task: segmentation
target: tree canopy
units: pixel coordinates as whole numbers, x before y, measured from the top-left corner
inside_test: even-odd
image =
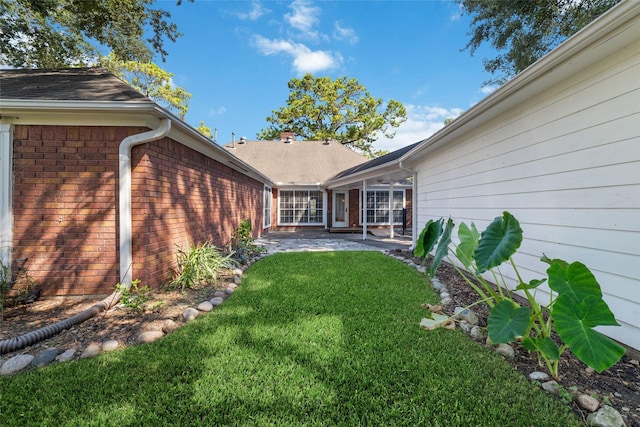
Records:
[[[393,138],[396,128],[406,120],[406,110],[400,102],[393,100],[388,101],[385,107],[382,99],[373,97],[356,79],[344,77],[333,80],[329,77],[315,77],[311,74],[306,74],[302,79],[294,78],[288,82],[290,93],[285,105],[266,118],[269,127],[261,131],[257,137],[264,140],[278,139],[282,131],[290,131],[305,140],[322,140],[329,138],[370,156],[374,155],[372,144],[378,138],[380,133],[389,138]]]
[[[569,37],[620,1],[620,0],[548,0],[520,1],[487,0],[457,0],[464,12],[472,17],[470,34],[471,38],[466,48],[473,54],[485,41],[502,53],[493,58],[484,60],[485,69],[496,76],[490,83],[503,83],[510,79],[546,54],[565,39]]]
[[[167,54],[164,46],[165,40],[175,41],[180,35],[175,24],[170,22],[170,14],[166,11],[152,7],[154,0],[0,0],[0,63],[19,68],[50,68],[88,65],[98,57],[100,48],[108,47],[117,58],[126,61],[151,62],[156,52],[164,60]]]
[[[175,86],[172,81],[173,74],[164,70],[157,65],[149,62],[145,63],[133,61],[125,61],[119,60],[112,54],[105,57],[101,57],[99,61],[100,65],[108,70],[122,80],[126,82],[139,92],[172,111],[184,119],[188,109],[188,104],[192,94],[187,92],[183,87]]]

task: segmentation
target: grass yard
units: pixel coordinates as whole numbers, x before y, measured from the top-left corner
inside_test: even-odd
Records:
[[[439,301],[422,275],[402,263],[375,252],[280,253],[261,260],[246,271],[243,284],[225,304],[157,342],[66,364],[55,364],[20,375],[0,378],[0,425],[104,426],[167,425],[300,426],[304,425],[439,426],[581,426],[569,408],[535,387],[492,351],[475,344],[459,331],[440,330],[427,333],[418,326],[425,313],[420,303]]]

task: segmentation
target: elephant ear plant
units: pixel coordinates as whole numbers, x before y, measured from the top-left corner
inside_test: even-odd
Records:
[[[603,299],[600,286],[591,271],[584,265],[578,262],[568,263],[560,259],[550,259],[543,255],[541,261],[548,264],[547,277],[524,282],[512,258],[522,243],[523,232],[516,218],[508,212],[504,212],[502,217],[498,217],[480,234],[473,223],[469,226],[462,222],[458,228],[459,245],[451,244],[451,234],[455,223],[450,219],[445,223],[443,218],[436,221],[430,220],[425,226],[416,243],[414,255],[427,261],[429,252],[436,250],[427,271],[428,276],[433,277],[442,260],[446,257],[461,276],[480,296],[480,302],[486,303],[491,309],[487,322],[489,338],[493,343],[507,343],[519,340],[526,349],[536,352],[554,378],[558,378],[559,360],[565,350],[570,349],[577,358],[600,373],[615,364],[626,350],[614,341],[593,329],[598,326],[609,326],[618,325],[613,314]],[[501,268],[503,264],[511,268],[517,281],[515,290],[522,291],[528,302],[528,306],[519,305],[509,290]],[[549,289],[549,299],[546,305],[541,305],[535,297],[537,288],[546,282]],[[554,340],[551,335],[555,328],[559,340]],[[474,281],[458,265],[463,266],[473,277]],[[459,263],[452,262],[455,257]],[[494,280],[487,280],[487,275]]]

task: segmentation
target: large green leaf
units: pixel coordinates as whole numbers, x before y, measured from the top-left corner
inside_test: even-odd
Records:
[[[542,284],[546,282],[546,279],[534,279],[527,283],[522,282],[517,285],[515,289],[518,290],[530,290],[535,289],[541,285]]]
[[[456,249],[456,257],[468,270],[473,260],[473,256],[479,242],[480,234],[472,221],[470,229],[465,223],[460,223],[458,230],[458,237],[460,242]]]
[[[601,289],[595,277],[587,267],[583,264],[576,262],[569,264],[563,260],[555,259],[550,261],[550,266],[547,270],[549,281],[549,287],[560,295],[567,295],[571,297],[575,303],[579,303],[586,298],[591,296],[602,297]]]
[[[537,351],[544,355],[547,359],[554,360],[558,360],[560,356],[559,348],[555,342],[549,337],[526,337],[522,342],[523,346],[530,351]]]
[[[509,259],[518,249],[522,241],[523,232],[516,218],[509,213],[505,211],[502,217],[498,217],[483,231],[477,248],[476,248],[474,256],[479,274],[498,266]]]
[[[527,332],[530,322],[530,310],[526,307],[517,307],[510,301],[505,300],[495,305],[492,310],[487,320],[489,339],[495,343],[506,343],[514,341],[518,337],[522,336]]]
[[[625,349],[614,341],[593,329],[594,326],[618,325],[612,313],[604,300],[596,296],[589,296],[577,304],[571,294],[559,295],[553,306],[552,315],[557,333],[579,359],[600,373],[614,364],[624,355]]]
[[[416,243],[416,247],[414,250],[414,256],[418,257],[422,257],[426,260],[428,255],[431,251],[442,234],[442,226],[444,219],[442,218],[436,221],[430,220],[426,223]]]
[[[443,258],[447,255],[451,241],[451,234],[454,224],[451,218],[449,218],[445,227],[443,231],[435,253],[434,258],[432,262],[427,271],[429,277],[434,277],[435,273],[441,262]]]

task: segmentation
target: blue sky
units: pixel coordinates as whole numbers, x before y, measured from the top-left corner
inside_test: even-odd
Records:
[[[374,145],[375,149],[394,150],[426,138],[442,127],[445,118],[457,116],[485,97],[493,89],[482,84],[491,77],[482,67],[482,58],[493,54],[489,49],[480,50],[473,56],[464,49],[468,41],[469,18],[461,15],[459,6],[453,1],[209,1],[184,2],[179,7],[172,0],[159,2],[158,6],[170,12],[183,37],[168,45],[169,56],[162,67],[174,74],[174,82],[193,94],[186,121],[197,128],[201,120],[217,132],[217,143],[224,144],[231,141],[232,133],[252,139],[267,125],[265,118],[285,104],[289,93],[287,81],[310,72],[316,76],[356,78],[374,97],[401,101],[408,110],[408,120],[400,127],[393,140],[379,139]]]

